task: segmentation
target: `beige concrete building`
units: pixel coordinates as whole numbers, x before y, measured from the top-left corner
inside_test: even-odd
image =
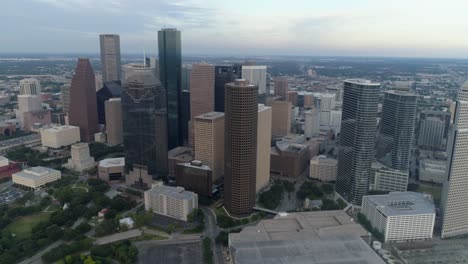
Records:
[[[315,107],[314,99],[314,95],[311,93],[307,93],[305,94],[304,95],[304,107],[311,107],[309,108]]]
[[[71,157],[66,165],[67,168],[77,171],[82,171],[93,168],[95,165],[94,158],[90,157],[90,153],[89,146],[87,143],[76,143],[71,146]]]
[[[213,182],[219,179],[224,173],[224,124],[225,126],[224,117],[224,113],[220,112],[210,112],[195,117],[195,159],[201,161],[212,169],[213,174]]]
[[[162,185],[144,192],[145,208],[147,210],[152,210],[154,213],[166,216],[185,221],[188,221],[187,217],[194,209],[198,208],[198,195],[192,192],[187,191],[181,187],[174,187]]]
[[[41,187],[48,183],[53,182],[61,178],[61,172],[57,170],[52,169],[38,166],[39,167],[34,167],[23,170],[23,171],[12,174],[12,179],[14,184],[16,184],[34,189],[40,188]]]
[[[60,126],[43,129],[41,129],[41,139],[43,147],[55,148],[59,148],[71,145],[75,143],[80,142],[80,134],[79,127],[73,126],[63,125],[65,126]]]
[[[99,162],[98,171],[98,178],[105,181],[109,182],[122,180],[124,178],[125,172],[125,158],[109,158],[107,159],[102,160]]]
[[[257,147],[256,188],[256,192],[259,192],[260,190],[268,185],[270,178],[270,157],[271,135],[272,113],[272,108],[266,106],[262,104],[258,104],[258,113],[257,136]]]
[[[337,168],[337,160],[335,159],[326,158],[326,156],[320,155],[321,156],[316,156],[310,160],[310,173],[309,177],[315,179],[326,182],[334,181],[336,180]]]
[[[189,145],[194,146],[194,119],[198,116],[210,112],[214,111],[214,93],[215,75],[214,66],[210,64],[204,63],[194,63],[192,67],[190,78],[190,115],[191,113],[189,128]]]
[[[289,101],[280,101],[274,100],[270,102],[270,106],[272,109],[272,127],[271,131],[273,136],[285,136],[290,133],[291,129],[291,110],[292,106]]]
[[[111,145],[119,145],[123,143],[123,130],[122,115],[121,98],[112,98],[105,102],[106,129],[107,139],[107,143]]]

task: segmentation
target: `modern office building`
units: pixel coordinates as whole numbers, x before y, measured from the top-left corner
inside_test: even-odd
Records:
[[[109,182],[113,182],[123,180],[125,176],[125,159],[123,158],[108,158],[100,161],[99,160],[98,173],[98,178],[104,181]]]
[[[138,165],[139,171],[146,169],[146,174],[156,176],[165,176],[167,173],[167,118],[165,90],[161,84],[154,76],[152,70],[141,65],[132,64],[124,66],[124,77],[122,99],[122,112],[124,148],[127,174],[132,170],[134,165]],[[150,182],[148,179],[143,182]]]
[[[106,124],[105,102],[112,98],[119,98],[121,97],[122,89],[121,81],[110,81],[104,83],[101,89],[96,92],[97,101],[98,119],[99,124]]]
[[[258,93],[261,94],[267,94],[266,86],[267,66],[261,65],[245,65],[243,66],[242,67],[242,78],[247,80],[252,84],[257,86],[258,88]]]
[[[12,179],[13,183],[22,186],[30,188],[35,190],[49,183],[59,180],[61,177],[61,171],[39,166],[36,167],[32,167],[16,173],[12,174]]]
[[[146,57],[145,60],[146,67],[148,67],[152,69],[154,73],[155,78],[159,80],[160,78],[159,73],[160,75],[159,64],[159,60],[154,57]]]
[[[275,96],[278,96],[282,98],[283,100],[287,98],[286,97],[288,92],[288,80],[284,78],[278,78],[274,80],[275,92]]]
[[[224,180],[224,203],[226,208],[231,215],[238,217],[246,216],[250,215],[255,204],[256,186],[256,170],[258,111],[257,96],[258,98],[258,87],[248,82],[250,81],[243,79],[237,79],[232,83],[226,84],[225,91],[225,154],[224,171],[225,175]]]
[[[94,158],[90,156],[89,144],[85,143],[76,143],[71,146],[71,157],[68,161],[68,163],[64,166],[72,170],[79,171],[79,172],[93,168],[95,164]]]
[[[238,64],[232,65],[221,65],[215,66],[215,99],[214,106],[216,112],[224,112],[225,96],[225,85],[232,82],[236,79],[241,78],[242,66]]]
[[[386,195],[379,195],[363,196],[362,207],[361,213],[365,215],[373,227],[383,234],[385,242],[406,242],[418,240],[428,240],[432,239],[435,220],[435,208],[431,198],[427,194],[412,192],[392,192]]]
[[[270,158],[271,139],[272,108],[259,103],[258,108],[258,114],[257,137],[257,148],[256,183],[256,192],[258,192],[269,184],[270,178]]]
[[[68,84],[66,84],[61,87],[60,100],[62,104],[62,110],[64,113],[68,113],[70,104],[70,85]]]
[[[348,202],[359,207],[362,203],[362,197],[368,193],[371,167],[374,151],[374,143],[377,121],[377,110],[380,84],[361,79],[351,79],[344,82],[344,91],[340,141],[338,149],[338,170],[336,184],[336,192]]]
[[[270,170],[283,176],[290,177],[296,177],[300,176],[302,172],[306,169],[309,162],[309,152],[308,147],[305,143],[305,137],[302,135],[291,134],[280,139],[282,140],[277,141],[274,147],[271,147],[270,158]]]
[[[304,135],[308,138],[316,137],[320,135],[320,113],[318,109],[315,108],[313,109],[305,112],[305,114]]]
[[[448,161],[444,160],[419,159],[418,178],[420,181],[434,183],[438,183],[443,184],[447,177],[447,162]]]
[[[418,146],[423,149],[436,150],[445,151],[447,144],[449,129],[451,122],[451,113],[442,111],[421,111],[420,116],[419,130],[418,141]]]
[[[323,155],[319,155],[321,156],[316,156],[310,160],[310,172],[309,176],[310,178],[319,180],[323,182],[329,182],[334,181],[336,180],[337,168],[337,160],[335,159],[328,158]]]
[[[193,210],[198,208],[198,195],[192,192],[188,191],[181,187],[175,187],[167,186],[163,185],[163,186],[156,187],[144,192],[145,208],[147,211],[152,210],[154,214],[158,214],[170,217],[180,220],[184,221],[188,221],[187,217]]]
[[[221,112],[210,112],[194,117],[195,145],[194,143],[195,151],[195,159],[200,161],[212,169],[213,183],[222,177],[224,174],[224,161],[225,139],[225,115]]]
[[[298,104],[298,100],[299,96],[297,91],[288,91],[286,94],[286,101],[289,101],[292,105],[293,106],[297,106]]]
[[[182,91],[185,90],[189,91],[190,89],[190,78],[192,69],[192,65],[187,64],[189,65],[184,65],[182,66],[181,81],[181,89]]]
[[[120,43],[120,39],[119,35],[109,34],[101,34],[100,37],[101,67],[102,65],[102,76],[103,82],[116,81],[121,81],[121,64]]]
[[[448,177],[444,184],[441,200],[442,216],[442,238],[454,236],[468,234],[468,183],[467,179],[468,159],[468,152],[466,151],[468,146],[468,81],[463,84],[458,94],[454,124],[450,132],[450,138],[447,149],[447,153],[449,157],[448,170]]]
[[[192,65],[192,68],[190,80],[190,111],[191,115],[189,127],[189,145],[194,146],[194,121],[195,117],[200,115],[214,111],[214,87],[215,83],[214,78],[214,66],[206,63],[197,63]]]
[[[41,136],[42,146],[57,149],[63,147],[72,145],[72,144],[80,142],[80,132],[79,127],[73,126],[63,125],[65,126],[59,126],[42,129],[40,131]]]
[[[175,176],[177,164],[182,163],[187,163],[193,160],[194,160],[194,152],[192,148],[184,147],[178,147],[168,151],[168,172],[169,176]]]
[[[181,107],[180,103],[181,93],[181,72],[182,68],[181,55],[181,32],[175,29],[169,28],[158,31],[158,50],[160,69],[160,81],[166,92],[167,108],[167,123],[168,149],[172,149],[183,144],[183,140],[181,115]]]
[[[34,78],[28,78],[20,80],[19,87],[19,95],[40,95],[41,93],[41,88],[40,84],[38,80]]]
[[[290,102],[286,101],[272,100],[269,105],[272,109],[272,136],[285,136],[291,132],[291,112],[292,106]]]
[[[368,189],[380,191],[399,192],[403,192],[407,191],[409,172],[408,170],[398,170],[390,168],[378,162],[373,162],[372,165],[371,177],[371,181]]]
[[[376,149],[376,157],[379,162],[391,169],[403,171],[408,171],[411,153],[411,148],[413,141],[417,104],[417,95],[409,92],[396,90],[385,91],[380,129]]]
[[[363,227],[354,221],[344,211],[325,211],[290,213],[282,213],[271,219],[262,220],[255,226],[245,226],[240,233],[229,233],[229,250],[234,264],[279,263],[297,264],[342,263],[379,264],[385,263],[367,242],[366,238],[368,233]]]
[[[306,107],[310,108],[315,107],[315,103],[313,102],[315,102],[314,95],[310,93],[305,93],[304,95],[304,99],[303,106]]]
[[[181,163],[177,164],[176,169],[176,185],[184,188],[187,190],[206,197],[211,197],[212,195],[213,179],[212,172],[210,167],[197,160],[193,160],[193,161],[185,163]]]
[[[80,58],[77,65],[74,76],[73,76],[70,89],[70,103],[68,115],[69,121],[69,125],[80,127],[80,136],[82,141],[87,142],[93,141],[95,133],[99,132],[98,125],[97,104],[94,73],[88,58]]]
[[[106,118],[106,132],[107,144],[112,145],[119,145],[123,143],[123,133],[122,110],[122,100],[119,98],[111,98],[105,102]]]
[[[16,111],[16,117],[19,123],[22,128],[26,128],[26,130],[31,130],[31,124],[26,124],[25,118],[25,114],[29,112],[33,112],[34,113],[42,110],[42,100],[40,96],[41,94],[41,88],[40,84],[38,80],[33,78],[29,78],[25,79],[21,79],[19,84],[20,88],[20,92],[17,98],[18,104],[18,108]],[[50,112],[49,115],[50,118]]]
[[[181,100],[182,114],[181,118],[182,126],[183,144],[184,146],[188,146],[189,140],[189,123],[191,115],[190,112],[190,91],[188,90],[183,90]]]

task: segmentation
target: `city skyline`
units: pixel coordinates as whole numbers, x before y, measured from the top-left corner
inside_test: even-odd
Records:
[[[298,0],[294,3],[275,1],[257,1],[253,3],[224,3],[208,0],[170,2],[165,0],[155,1],[141,1],[107,0],[103,1],[75,0],[60,1],[52,0],[30,0],[25,7],[21,1],[8,1],[3,4],[3,18],[16,20],[5,31],[1,51],[8,53],[24,51],[43,53],[98,52],[99,44],[95,36],[104,33],[121,34],[122,53],[138,53],[144,50],[149,54],[156,54],[156,40],[157,30],[164,27],[175,27],[183,32],[182,48],[186,54],[220,54],[269,55],[274,54],[289,55],[423,57],[468,57],[468,39],[459,37],[468,29],[468,24],[461,23],[468,4],[462,1],[454,1],[449,5],[442,1],[408,2],[400,0],[391,2],[362,0],[349,2],[340,0],[322,2]],[[34,45],[23,41],[25,33],[36,40]],[[249,6],[240,11],[239,6]],[[414,14],[424,14],[415,19]],[[438,32],[437,39],[433,32]]]

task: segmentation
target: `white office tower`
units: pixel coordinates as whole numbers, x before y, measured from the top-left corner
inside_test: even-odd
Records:
[[[311,110],[306,112],[305,113],[305,124],[304,133],[306,137],[306,138],[310,138],[319,136],[320,132],[320,117],[318,109],[315,108]]]
[[[369,220],[372,226],[384,235],[385,242],[405,242],[417,240],[425,240],[432,239],[433,231],[435,220],[435,208],[430,196],[421,193],[411,192],[392,192],[386,195],[372,195],[363,197],[361,213]]]
[[[253,65],[251,66],[242,66],[242,78],[247,80],[252,84],[258,86],[259,94],[267,94],[266,86],[267,66],[263,65]]]
[[[458,94],[458,98],[456,107],[454,123],[450,132],[450,136],[449,143],[447,147],[447,153],[449,157],[448,162],[448,177],[444,184],[441,201],[442,215],[442,232],[441,234],[442,238],[468,234],[468,168],[468,81],[463,84]]]
[[[20,93],[18,96],[18,109],[16,112],[16,117],[19,122],[21,127],[23,127],[25,122],[24,121],[24,113],[29,112],[37,111],[42,109],[42,102],[40,98],[41,90],[40,84],[38,80],[33,78],[28,78],[20,81]]]

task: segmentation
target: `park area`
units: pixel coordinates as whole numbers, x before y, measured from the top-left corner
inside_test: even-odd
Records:
[[[15,234],[18,239],[28,238],[31,234],[31,232],[34,226],[41,222],[49,220],[50,214],[49,212],[46,213],[42,212],[36,214],[25,216],[18,217],[11,223],[7,226],[7,230],[13,234]]]

